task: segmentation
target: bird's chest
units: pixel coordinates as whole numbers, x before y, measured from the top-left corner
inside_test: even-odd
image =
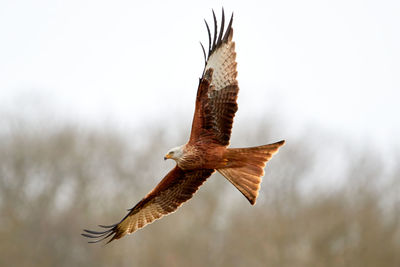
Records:
[[[193,149],[187,152],[186,152],[184,156],[177,161],[178,166],[182,169],[185,170],[202,169],[205,162],[205,154],[200,151]]]
[[[188,149],[182,158],[178,162],[178,166],[182,169],[186,170],[197,169],[211,169],[215,168],[214,164],[219,161],[221,156],[218,150],[214,149],[204,149],[197,147],[193,147]]]

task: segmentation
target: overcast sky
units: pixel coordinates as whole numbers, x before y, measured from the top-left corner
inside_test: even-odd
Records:
[[[20,110],[29,113],[43,110],[63,119],[77,120],[84,123],[102,123],[106,120],[134,126],[144,122],[172,120],[177,113],[187,122],[191,120],[199,77],[203,68],[203,57],[199,42],[208,43],[203,19],[211,20],[213,7],[219,19],[222,5],[228,14],[234,12],[234,38],[236,45],[240,89],[239,98],[239,110],[235,126],[240,128],[240,122],[253,116],[269,119],[277,116],[288,129],[303,130],[315,126],[334,133],[368,141],[398,143],[400,131],[400,33],[400,1],[226,1],[100,1],[12,1],[2,0],[0,6],[0,112],[5,113]]]

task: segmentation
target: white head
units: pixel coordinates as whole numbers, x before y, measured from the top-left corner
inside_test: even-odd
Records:
[[[180,159],[183,155],[183,145],[181,146],[175,147],[168,151],[169,152],[165,155],[164,160],[169,159],[174,159],[176,161]]]

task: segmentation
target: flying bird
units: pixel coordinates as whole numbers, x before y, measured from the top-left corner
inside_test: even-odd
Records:
[[[235,44],[232,40],[233,34],[232,24],[233,20],[233,13],[225,30],[224,31],[225,17],[223,9],[219,32],[215,14],[213,10],[214,29],[212,37],[209,25],[205,22],[209,38],[208,52],[201,43],[205,60],[205,66],[199,82],[195,104],[195,109],[189,141],[185,144],[171,149],[163,158],[176,160],[176,166],[162,179],[160,183],[129,211],[127,215],[118,223],[111,225],[98,225],[104,229],[100,231],[84,230],[83,236],[93,239],[90,243],[98,242],[111,237],[107,243],[132,233],[158,219],[175,211],[185,202],[190,199],[207,178],[217,171],[235,186],[247,199],[253,206],[256,202],[265,165],[285,142],[284,140],[271,144],[246,148],[228,148],[234,116],[238,109],[237,100],[239,89],[237,79]]]

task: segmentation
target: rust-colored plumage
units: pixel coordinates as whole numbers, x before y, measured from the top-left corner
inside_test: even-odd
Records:
[[[89,242],[97,242],[110,237],[109,242],[131,233],[164,216],[173,212],[193,195],[204,182],[216,170],[229,180],[249,201],[253,205],[255,204],[264,170],[265,165],[284,143],[284,141],[262,146],[247,148],[228,148],[234,116],[238,108],[237,99],[239,89],[237,79],[235,44],[232,40],[233,34],[232,26],[233,14],[224,33],[225,16],[222,10],[221,27],[218,34],[217,20],[213,11],[214,25],[214,34],[212,38],[210,29],[206,21],[207,30],[209,35],[209,48],[207,54],[202,44],[206,64],[199,84],[190,138],[187,144],[170,150],[164,159],[174,159],[177,163],[176,167],[168,173],[160,183],[136,205],[129,212],[120,222],[109,226],[99,225],[105,230],[101,231],[84,230],[83,236],[95,239]]]

